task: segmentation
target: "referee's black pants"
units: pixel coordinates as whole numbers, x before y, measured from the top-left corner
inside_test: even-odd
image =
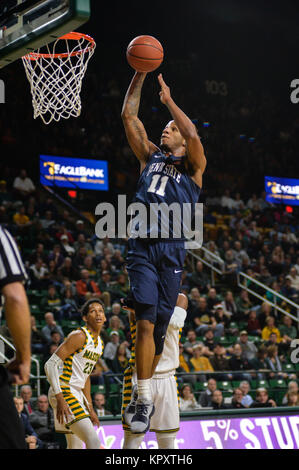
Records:
[[[13,399],[9,384],[7,370],[2,366],[0,366],[0,449],[27,449],[23,425],[21,420],[18,415]]]

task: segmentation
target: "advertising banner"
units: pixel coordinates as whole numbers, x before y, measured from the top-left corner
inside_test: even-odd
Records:
[[[291,205],[299,205],[299,179],[281,178],[275,177],[265,176],[265,182],[266,200],[271,203],[275,203]]]
[[[299,449],[299,413],[298,415],[282,416],[260,416],[252,417],[199,420],[193,420],[181,421],[180,425],[180,429],[177,435],[176,444],[178,449],[294,449]],[[121,449],[123,445],[123,430],[120,424],[111,424],[106,423],[97,430],[101,442],[104,448],[109,449]],[[158,449],[155,433],[147,433],[144,440],[141,445],[140,449]]]
[[[64,157],[40,155],[40,183],[49,186],[64,187],[66,188],[77,189],[100,190],[105,191],[109,189],[108,184],[108,163],[105,161],[86,159],[68,158]]]

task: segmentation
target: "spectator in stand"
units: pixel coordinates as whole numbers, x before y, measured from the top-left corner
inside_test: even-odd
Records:
[[[192,348],[196,345],[203,345],[203,343],[198,340],[196,334],[195,330],[191,329],[187,331],[187,338],[184,344],[184,350],[188,355],[190,359],[193,355],[193,350]]]
[[[245,408],[249,408],[252,403],[253,403],[253,399],[249,393],[250,389],[250,383],[247,381],[241,381],[241,382],[239,386],[243,394],[243,397],[241,402]]]
[[[0,183],[0,205],[5,207],[6,208],[10,208],[12,205],[12,197],[11,193],[7,191],[7,183],[5,180],[1,180]]]
[[[261,327],[258,319],[257,318],[257,314],[255,310],[251,310],[248,316],[247,330],[250,336],[260,336],[261,334]]]
[[[107,410],[105,406],[106,404],[105,395],[101,393],[98,392],[94,394],[93,403],[94,401],[94,409],[98,417],[110,415],[112,415],[111,411]]]
[[[63,341],[63,339],[59,331],[57,331],[55,330],[51,332],[51,341],[50,345],[56,345],[57,347],[61,345]]]
[[[19,416],[22,422],[24,430],[26,443],[27,443],[28,449],[44,448],[43,447],[43,443],[39,440],[37,435],[30,423],[28,415],[24,412],[24,401],[22,397],[15,397],[14,400],[15,405]]]
[[[225,259],[224,274],[224,278],[227,283],[231,285],[234,285],[236,281],[236,275],[239,270],[240,270],[241,266],[241,265],[235,256],[232,250],[228,249],[225,253],[224,257]]]
[[[40,218],[40,222],[42,229],[47,230],[51,229],[55,224],[55,221],[53,215],[51,211],[46,211],[44,215]]]
[[[36,321],[35,317],[31,315],[31,350],[33,354],[43,354],[47,343],[47,340],[42,331],[38,330],[37,326],[36,325]]]
[[[225,333],[228,332],[233,331],[233,329],[230,329],[230,315],[224,311],[223,305],[220,303],[221,304],[216,304],[213,311],[214,315],[215,321],[217,325],[215,328],[215,336],[225,336]],[[216,333],[218,329],[218,334],[216,334]],[[221,328],[221,324],[222,326],[224,328]]]
[[[60,296],[57,291],[55,286],[51,284],[48,288],[48,292],[47,296],[42,299],[41,303],[41,307],[42,309],[54,312],[58,311],[61,307],[62,303]]]
[[[207,303],[207,307],[211,312],[215,307],[215,306],[219,304],[221,301],[220,296],[217,295],[217,293],[216,288],[213,287],[208,290],[208,293],[206,299]]]
[[[215,337],[213,330],[210,328],[205,332],[204,336],[203,343],[206,348],[204,349],[203,354],[207,356],[208,357],[210,357],[214,355],[214,349],[216,345],[219,342]]]
[[[85,235],[82,233],[81,232],[78,236],[77,241],[74,242],[74,247],[76,252],[78,252],[80,248],[85,248],[86,252],[87,255],[91,255],[94,256],[93,248],[92,248],[91,244],[87,241]]]
[[[74,247],[70,245],[68,237],[66,234],[62,234],[60,238],[62,251],[63,256],[73,256],[75,253],[75,249]]]
[[[289,348],[292,340],[297,338],[298,333],[297,332],[296,328],[292,324],[292,318],[286,315],[284,315],[283,319],[283,323],[280,327],[279,325],[279,329],[281,336],[281,342],[286,345],[287,349]]]
[[[180,399],[179,401],[180,411],[190,411],[195,410],[200,408],[200,406],[197,402],[193,393],[192,392],[191,386],[187,384],[185,384],[180,391]]]
[[[217,389],[217,383],[215,379],[214,378],[210,378],[208,381],[208,384],[206,390],[202,392],[199,399],[199,403],[201,407],[212,407],[212,396],[213,392]]]
[[[192,349],[193,349],[193,356],[190,360],[190,363],[192,367],[192,371],[199,372],[213,372],[214,370],[212,365],[207,357],[203,356],[203,346],[199,345],[195,345]],[[198,381],[203,382],[204,382],[208,379],[206,379],[206,374],[198,374],[197,379],[198,377]]]
[[[117,349],[120,343],[119,342],[119,334],[117,331],[113,331],[109,334],[110,339],[105,346],[103,354],[103,357],[106,361],[109,368],[111,367],[111,363],[115,357]]]
[[[94,385],[105,385],[105,376],[112,376],[112,374],[108,366],[104,360],[103,358],[99,358],[90,376],[91,384]],[[108,378],[110,383],[114,383],[114,381],[112,378]]]
[[[259,380],[263,380],[267,379],[267,375],[265,374],[269,369],[269,365],[267,361],[268,351],[267,352],[267,347],[263,345],[261,345],[258,349],[257,353],[257,357],[251,360],[250,363],[251,368],[258,372],[257,373],[257,377]]]
[[[78,312],[77,303],[75,299],[74,290],[77,291],[73,287],[71,283],[68,283],[70,284],[63,289],[62,305],[58,313],[59,321],[63,319],[76,320],[80,321],[81,316],[79,310]]]
[[[256,398],[254,402],[250,405],[250,408],[258,408],[271,407],[275,407],[277,406],[274,400],[273,399],[269,399],[269,395],[267,389],[262,387],[256,390]]]
[[[24,206],[20,206],[18,211],[14,214],[13,219],[14,224],[16,225],[19,230],[28,229],[32,224],[32,223],[29,218],[26,214],[26,210]]]
[[[23,402],[23,407],[22,412],[24,412],[28,417],[33,412],[34,408],[34,404],[32,400],[32,389],[30,385],[23,385],[20,390],[20,397],[22,398]]]
[[[115,267],[117,271],[121,270],[123,269],[125,264],[125,260],[122,255],[121,251],[119,249],[115,249],[111,259],[112,263]]]
[[[66,278],[70,280],[75,281],[79,279],[79,274],[77,270],[73,265],[73,262],[71,257],[67,256],[64,260],[63,264],[58,269],[58,278],[61,282],[64,278]]]
[[[288,401],[288,394],[292,393],[293,392],[297,394],[298,396],[299,390],[299,389],[297,381],[293,380],[288,383],[288,388],[287,392],[284,396],[282,400],[282,405],[287,405]]]
[[[192,287],[196,287],[198,288],[200,292],[204,292],[210,284],[210,279],[208,275],[204,270],[204,267],[202,262],[201,261],[197,261],[195,269],[192,273],[188,278],[189,283],[191,288]]]
[[[64,338],[64,334],[62,329],[60,325],[55,321],[54,316],[52,312],[47,312],[44,317],[45,319],[46,325],[42,328],[42,332],[46,338],[49,345],[52,341],[51,336],[52,331],[58,331],[63,339]]]
[[[299,396],[298,392],[292,391],[291,391],[287,393],[287,402],[286,406],[293,407],[298,407],[299,405]]]
[[[225,313],[230,316],[231,319],[238,317],[238,312],[237,305],[236,305],[232,291],[231,292],[230,290],[226,292],[224,300],[222,303],[224,310]]]
[[[87,252],[85,247],[83,246],[78,249],[80,250],[76,250],[76,254],[73,259],[73,264],[74,268],[78,271],[82,271],[80,270],[84,269],[84,261],[87,255]]]
[[[298,291],[293,287],[292,286],[292,281],[290,277],[286,277],[284,283],[283,287],[281,289],[281,294],[285,297],[293,301],[293,302],[297,302],[298,300]]]
[[[118,298],[127,296],[129,292],[129,283],[127,274],[123,273],[125,272],[119,272],[117,276],[117,281],[114,286],[114,291]]]
[[[29,416],[30,423],[37,435],[39,439],[45,443],[54,442],[55,440],[54,417],[52,408],[49,407],[48,397],[45,395],[40,395],[37,400],[37,409]]]
[[[242,402],[243,398],[243,393],[241,389],[240,388],[236,388],[233,390],[233,394],[231,403],[229,407],[233,409],[244,409],[245,407]]]
[[[242,357],[242,349],[240,344],[236,343],[233,347],[233,353],[229,360],[229,369],[232,371],[239,371],[233,373],[233,380],[249,380],[249,382],[252,378],[250,374],[245,372],[239,372],[251,369],[250,363],[249,362],[246,358]]]
[[[84,262],[84,268],[88,270],[90,278],[93,280],[96,280],[97,276],[97,270],[94,262],[94,258],[91,256],[89,255],[85,257]]]
[[[253,304],[250,299],[247,291],[245,289],[243,290],[242,290],[240,295],[236,300],[236,305],[238,313],[238,320],[240,320],[244,321],[248,320],[249,314],[253,306]]]
[[[223,395],[221,390],[216,389],[216,390],[213,391],[212,396],[211,404],[213,409],[215,410],[224,409],[228,409],[228,407],[225,403],[224,405],[224,400]]]
[[[109,322],[109,326],[107,329],[107,334],[108,332],[109,336],[112,331],[116,331],[118,332],[120,341],[124,341],[126,339],[125,337],[124,330],[124,326],[121,320],[118,315],[114,315],[110,318]]]
[[[109,271],[105,270],[102,272],[101,278],[98,283],[99,287],[102,292],[106,291],[110,293],[110,295],[113,291],[114,287],[114,281],[111,281],[111,274]]]
[[[76,282],[76,286],[78,297],[80,304],[82,304],[90,298],[96,295],[100,297],[101,296],[101,292],[96,282],[92,280],[89,279],[89,274],[88,270],[82,268],[81,273],[81,279]]]
[[[277,345],[273,345],[267,347],[268,355],[266,361],[268,365],[268,369],[272,371],[269,375],[270,378],[281,378],[286,379],[288,378],[288,374],[283,372],[282,367],[282,365],[279,357],[278,356],[278,347]]]
[[[184,353],[184,347],[180,342],[179,347],[179,366],[176,370],[177,374],[177,379],[179,383],[183,383],[186,382],[190,383],[194,385],[196,381],[196,375],[190,374],[191,368],[192,368],[188,357],[186,353]]]
[[[52,251],[51,250],[48,257],[48,261],[54,260],[57,268],[61,267],[63,263],[64,259],[64,257],[61,252],[61,247],[59,244],[55,244]]]
[[[25,169],[21,169],[19,176],[15,178],[13,183],[13,187],[16,197],[22,200],[26,200],[30,195],[34,193],[36,189],[35,186],[32,181],[27,175],[27,171]]]
[[[219,372],[223,371],[230,371],[228,359],[226,356],[226,351],[224,347],[220,344],[218,344],[220,343],[216,344],[213,351],[214,355],[210,358],[210,362],[214,370],[215,371]],[[222,374],[217,374],[217,379],[221,381],[231,380],[233,376],[231,376],[233,375],[228,373],[224,373]]]
[[[237,340],[237,342],[241,345],[243,357],[249,361],[253,360],[257,355],[257,348],[253,342],[252,341],[248,341],[248,334],[246,330],[244,330],[240,332],[240,336]]]
[[[265,302],[263,302],[260,309],[260,312],[257,311],[259,323],[260,323],[262,330],[266,325],[266,321],[268,317],[271,317],[275,318],[274,314],[272,311],[272,307],[269,303]]]
[[[199,301],[199,307],[193,320],[193,324],[195,325],[195,330],[197,335],[200,336],[204,335],[205,331],[210,328],[214,331],[215,336],[220,337],[224,335],[224,324],[222,323],[217,324],[215,317],[212,313],[207,310],[207,304],[206,300],[203,296]]]
[[[97,240],[97,241],[94,247],[94,251],[96,256],[98,257],[103,255],[103,250],[104,248],[108,248],[111,255],[115,254],[114,253],[114,245],[110,242],[108,237],[107,237],[102,240]]]
[[[110,367],[112,372],[116,374],[123,374],[127,366],[129,358],[128,356],[127,343],[125,342],[121,342],[117,348],[116,353],[114,358],[111,362],[111,366]]]
[[[262,338],[264,341],[268,341],[271,334],[274,333],[277,335],[277,342],[280,343],[281,339],[280,332],[278,328],[276,328],[275,323],[275,319],[271,316],[269,316],[266,320],[266,326],[263,328],[262,333]]]

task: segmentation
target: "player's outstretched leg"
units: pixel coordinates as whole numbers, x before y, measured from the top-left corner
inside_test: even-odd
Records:
[[[149,430],[151,416],[153,415],[155,410],[152,399],[151,392],[151,386],[152,366],[155,354],[155,345],[153,336],[154,324],[150,321],[146,319],[141,319],[139,320],[136,312],[137,321],[137,332],[135,349],[136,355],[137,382],[138,396],[135,413],[131,421],[130,428],[132,433],[137,434],[145,433]],[[136,303],[135,313],[139,308],[141,311],[141,315],[145,316],[153,310],[153,306],[145,306]]]

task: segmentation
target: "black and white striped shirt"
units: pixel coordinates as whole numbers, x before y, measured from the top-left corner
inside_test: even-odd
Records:
[[[0,226],[0,290],[7,284],[20,281],[21,282],[27,280],[28,277],[24,266],[17,246],[14,240],[11,235],[7,230]]]

